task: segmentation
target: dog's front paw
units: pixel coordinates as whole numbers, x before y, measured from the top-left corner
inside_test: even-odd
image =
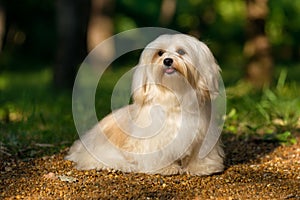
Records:
[[[197,176],[202,176],[214,174],[222,172],[224,169],[224,168],[223,164],[209,165],[201,164],[197,164],[199,165],[189,165],[186,169],[185,167],[184,172],[190,175]]]
[[[171,175],[180,174],[184,173],[183,172],[182,168],[178,165],[176,164],[172,164],[168,166],[160,169],[153,172],[153,174]]]

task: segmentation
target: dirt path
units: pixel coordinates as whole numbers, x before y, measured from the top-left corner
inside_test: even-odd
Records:
[[[226,161],[226,170],[221,174],[204,177],[194,177],[186,175],[168,176],[125,173],[118,172],[98,171],[78,171],[72,167],[72,163],[63,159],[66,149],[58,154],[30,160],[25,162],[17,161],[12,158],[2,156],[0,167],[1,172],[0,183],[0,199],[20,199],[24,198],[33,199],[147,199],[300,199],[300,139],[298,136],[298,144],[291,146],[279,146],[273,143],[264,141],[257,140],[253,138],[247,141],[237,139],[234,137],[229,137],[225,139],[227,156]]]

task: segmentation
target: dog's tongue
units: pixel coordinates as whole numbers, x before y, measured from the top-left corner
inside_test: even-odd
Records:
[[[175,69],[173,68],[166,68],[165,71],[165,73],[169,74],[173,74],[171,73],[175,72]]]

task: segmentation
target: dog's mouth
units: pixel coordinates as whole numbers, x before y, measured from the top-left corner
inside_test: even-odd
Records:
[[[172,66],[168,67],[165,66],[164,69],[164,73],[168,74],[169,75],[170,75],[176,72],[177,70],[173,67]]]

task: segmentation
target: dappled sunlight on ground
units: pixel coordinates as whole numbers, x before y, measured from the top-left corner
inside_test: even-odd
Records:
[[[279,146],[273,143],[252,139],[251,138],[247,141],[235,138],[234,136],[227,136],[224,142],[227,156],[226,163],[227,167],[223,173],[215,175],[203,177],[194,177],[187,175],[182,175],[168,176],[125,173],[114,171],[97,171],[93,170],[85,171],[79,171],[74,168],[71,162],[63,159],[67,149],[57,154],[29,160],[25,162],[20,161],[8,156],[4,156],[5,159],[1,161],[0,196],[5,199],[18,198],[28,198],[32,199],[45,198],[83,198],[87,199],[92,198],[109,199],[113,198],[154,199],[160,198],[165,199],[205,199],[209,198],[214,199],[295,199],[300,198],[300,139],[298,136],[298,144],[289,146]]]

